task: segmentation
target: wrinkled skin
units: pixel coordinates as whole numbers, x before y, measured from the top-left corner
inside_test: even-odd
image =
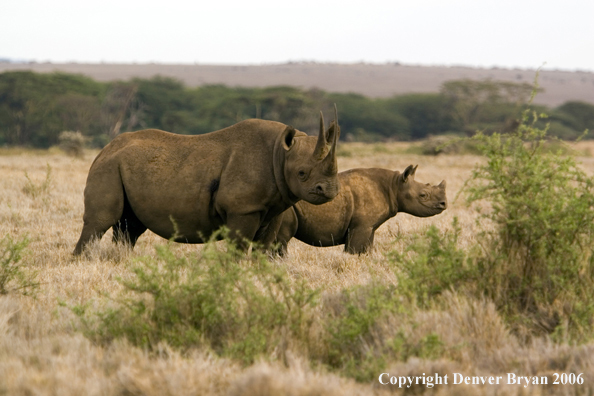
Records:
[[[224,224],[230,229],[230,237],[243,248],[247,248],[247,241],[257,241],[267,246],[273,242],[281,220],[279,214],[302,199],[314,204],[323,204],[334,198],[339,190],[335,150],[340,131],[336,119],[326,131],[321,117],[319,137],[311,137],[288,126],[277,122],[254,119],[244,121],[219,131],[197,136],[178,135],[154,129],[122,134],[117,137],[100,152],[90,169],[84,194],[85,207],[83,230],[73,253],[79,255],[92,238],[100,238],[112,226],[115,242],[126,241],[133,246],[141,234],[148,229],[165,238],[185,243],[202,243]]]
[[[314,206],[301,201],[283,213],[283,222],[277,234],[277,242],[280,246],[280,254],[286,253],[288,241],[293,237],[313,246],[323,247],[345,244],[345,251],[354,254],[366,253],[373,245],[374,233],[383,223],[401,211],[419,217],[429,217],[440,213],[447,208],[446,187],[445,180],[436,186],[415,182],[414,177],[417,168],[411,165],[402,173],[385,169],[374,168],[366,169],[352,169],[338,174],[341,190],[335,199],[323,205]]]

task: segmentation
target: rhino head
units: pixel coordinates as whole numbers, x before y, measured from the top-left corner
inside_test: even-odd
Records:
[[[318,137],[311,137],[297,131],[288,125],[285,129],[280,138],[282,148],[283,178],[290,192],[290,200],[295,202],[301,199],[316,205],[325,203],[333,199],[338,194],[340,186],[337,176],[337,167],[336,148],[340,133],[337,116],[335,108],[335,118],[328,129],[325,129],[323,116],[320,112],[320,128]]]
[[[413,179],[418,166],[409,165],[402,174],[396,173],[395,181],[397,193],[398,211],[408,213],[415,216],[422,217],[429,217],[440,213],[447,208],[446,187],[446,182],[444,179],[438,186],[431,186],[429,183],[425,184],[417,182]]]

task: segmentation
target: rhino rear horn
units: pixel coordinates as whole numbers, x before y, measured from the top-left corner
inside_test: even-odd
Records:
[[[331,150],[335,147],[339,139],[340,135],[340,127],[339,127],[337,111],[336,105],[334,105],[334,119],[328,131],[328,143],[333,145],[333,146]]]
[[[328,139],[330,144],[331,142],[331,147],[324,161],[330,164],[329,170],[333,172],[337,172],[336,149],[340,134],[340,128],[338,122],[338,118],[337,114],[336,105],[335,106],[335,118],[331,124],[328,130]]]
[[[319,160],[323,159],[326,153],[327,138],[327,134],[325,128],[323,115],[320,110],[320,128],[317,141],[316,146],[313,153],[314,158],[319,159]]]

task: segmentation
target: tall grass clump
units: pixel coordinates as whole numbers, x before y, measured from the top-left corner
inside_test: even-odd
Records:
[[[27,181],[23,187],[22,192],[34,199],[41,197],[47,196],[50,192],[52,181],[52,170],[51,166],[47,162],[46,167],[45,179],[41,182],[37,183],[32,180],[25,170],[25,177]]]
[[[402,254],[393,251],[387,257],[396,264],[401,291],[422,306],[429,306],[433,298],[449,288],[481,298],[485,297],[492,300],[513,331],[524,339],[547,334],[560,341],[581,342],[592,338],[594,327],[594,212],[594,182],[579,166],[573,156],[561,151],[551,151],[549,147],[546,128],[541,129],[536,126],[540,116],[526,110],[516,131],[508,133],[476,134],[473,139],[487,160],[483,165],[477,165],[465,186],[468,205],[475,205],[479,213],[478,226],[481,230],[476,237],[478,248],[464,250],[458,246],[457,237],[460,231],[454,221],[453,229],[442,233],[431,227],[425,235],[409,237],[409,248]]]
[[[184,257],[174,254],[168,246],[156,246],[156,257],[142,257],[133,264],[133,278],[120,281],[125,291],[114,299],[110,307],[92,310],[88,306],[77,306],[72,309],[81,318],[86,335],[99,342],[106,343],[118,338],[125,338],[135,345],[152,350],[162,341],[172,346],[182,350],[198,347],[210,348],[220,355],[237,359],[251,364],[258,355],[275,354],[282,359],[287,348],[305,348],[308,332],[313,320],[313,308],[316,304],[318,292],[310,288],[305,281],[289,282],[286,271],[273,265],[262,254],[254,253],[247,259],[229,242],[223,247],[212,239],[199,254]]]

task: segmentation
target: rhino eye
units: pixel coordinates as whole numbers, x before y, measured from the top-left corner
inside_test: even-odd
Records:
[[[304,179],[306,178],[306,172],[304,170],[300,170],[299,172],[298,170],[298,177],[303,180]]]
[[[422,198],[426,198],[427,196],[427,194],[423,192],[422,194],[421,192],[419,196]]]

